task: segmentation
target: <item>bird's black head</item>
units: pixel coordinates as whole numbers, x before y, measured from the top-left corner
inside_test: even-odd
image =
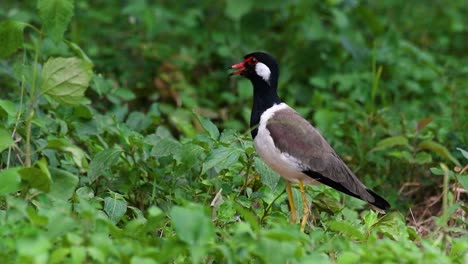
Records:
[[[232,72],[231,75],[239,74],[251,80],[254,84],[258,82],[265,82],[272,88],[276,89],[278,81],[279,74],[279,70],[278,65],[276,61],[270,54],[263,52],[254,52],[244,56],[244,61],[237,64],[230,66],[237,71]]]

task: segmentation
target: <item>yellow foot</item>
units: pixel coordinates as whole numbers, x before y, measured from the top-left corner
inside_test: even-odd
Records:
[[[310,212],[309,207],[307,201],[304,185],[302,181],[303,180],[299,180],[299,185],[302,198],[303,202],[303,214],[301,222],[301,232],[304,232],[305,227],[308,221],[308,219]]]
[[[289,205],[291,214],[291,218],[290,219],[291,223],[296,223],[297,219],[296,209],[293,196],[290,182],[286,180],[286,189],[288,197]]]

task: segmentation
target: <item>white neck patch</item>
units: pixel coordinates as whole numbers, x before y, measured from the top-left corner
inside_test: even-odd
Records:
[[[258,62],[255,66],[255,70],[257,74],[258,75],[267,82],[269,82],[270,78],[271,72],[268,66],[267,67],[264,63]]]

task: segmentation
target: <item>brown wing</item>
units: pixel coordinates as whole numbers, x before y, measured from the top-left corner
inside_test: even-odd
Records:
[[[388,203],[382,198],[366,188],[340,158],[328,143],[312,125],[291,108],[287,108],[276,112],[269,120],[266,127],[274,141],[276,146],[282,153],[286,153],[301,161],[304,168],[308,168],[302,172],[320,182],[347,194],[366,201],[384,210],[389,207]]]

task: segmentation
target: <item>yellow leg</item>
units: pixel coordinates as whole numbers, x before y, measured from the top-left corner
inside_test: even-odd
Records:
[[[286,189],[288,197],[291,214],[291,219],[290,219],[292,223],[296,223],[297,218],[296,209],[294,201],[291,187],[291,183],[290,182],[286,180]]]
[[[301,222],[301,232],[303,232],[307,223],[310,211],[309,208],[307,201],[304,185],[302,181],[303,180],[299,180],[299,185],[302,198],[303,202],[303,216]]]

